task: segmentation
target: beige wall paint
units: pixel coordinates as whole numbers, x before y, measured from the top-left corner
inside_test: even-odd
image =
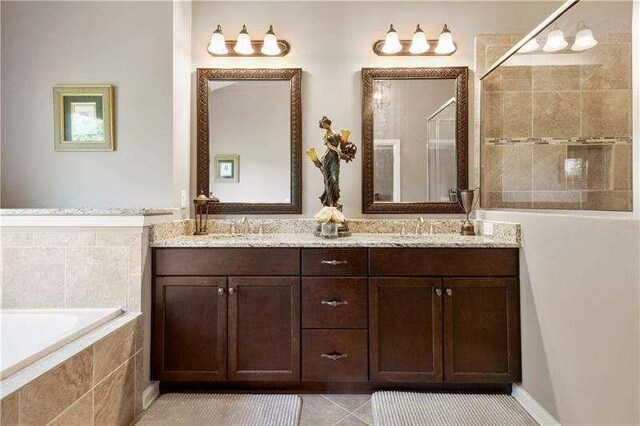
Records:
[[[400,67],[473,66],[474,36],[480,33],[503,33],[524,32],[540,21],[557,6],[560,2],[368,2],[213,2],[197,1],[193,3],[192,24],[192,67],[231,68],[258,68],[301,67],[303,71],[303,150],[322,147],[322,132],[317,123],[323,114],[333,119],[334,127],[352,130],[351,138],[361,148],[361,111],[360,70],[364,67]],[[372,51],[372,42],[384,36],[391,21],[404,39],[410,37],[417,22],[421,23],[429,38],[436,38],[445,22],[449,25],[459,49],[452,57],[378,57]],[[222,24],[225,36],[233,40],[245,22],[253,39],[262,37],[272,23],[277,36],[291,42],[291,54],[282,58],[213,58],[205,49],[213,30],[218,23]],[[346,217],[361,218],[361,158],[360,153],[354,162],[342,166],[341,177],[342,200]],[[303,195],[303,217],[310,217],[321,208],[318,198],[323,189],[321,175],[305,156],[302,161]],[[195,195],[195,151],[192,151],[192,195]],[[195,114],[192,114],[192,143],[194,147],[196,137]],[[195,78],[192,74],[192,93],[195,93]],[[195,96],[191,108],[195,112]],[[470,104],[470,119],[474,116]]]
[[[1,67],[2,207],[169,207],[172,203],[172,6],[170,2],[68,2],[2,1],[1,45]],[[113,84],[115,88],[115,122],[116,150],[112,152],[54,152],[52,146],[52,86],[56,84],[93,84]]]

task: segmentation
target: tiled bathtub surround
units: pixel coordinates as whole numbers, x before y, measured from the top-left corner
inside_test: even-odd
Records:
[[[81,347],[82,341],[73,344],[44,359],[41,363],[52,362],[64,355],[65,351],[76,350],[55,366],[11,393],[4,396],[1,402],[1,424],[5,426],[22,425],[101,425],[130,424],[142,413],[143,371],[143,353],[141,332],[142,326],[142,317],[130,314],[118,322],[118,327],[107,335],[94,343]],[[2,382],[4,389],[5,383],[21,379],[13,376]]]
[[[61,308],[124,308],[131,311],[141,312],[143,261],[146,257],[148,235],[145,228],[72,228],[68,227],[52,228],[29,228],[3,227],[0,231],[2,258],[2,309]]]
[[[490,208],[570,209],[631,211],[632,206],[631,91],[630,33],[605,33],[598,31],[598,46],[580,53],[514,55],[482,81],[480,133],[482,206]],[[476,38],[476,74],[481,75],[499,57],[522,37],[514,35],[481,35]]]

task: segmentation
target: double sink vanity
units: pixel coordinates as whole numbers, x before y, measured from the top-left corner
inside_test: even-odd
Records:
[[[270,389],[354,392],[378,389],[466,389],[506,391],[520,379],[520,346],[517,225],[500,224],[509,228],[511,238],[482,236],[464,237],[451,232],[432,235],[402,235],[374,225],[369,226],[383,232],[356,233],[351,237],[327,240],[312,236],[312,221],[300,220],[295,233],[231,234],[154,236],[152,241],[154,278],[154,329],[153,376],[166,389],[214,388],[219,389]],[[361,220],[351,226],[358,231],[377,220]],[[460,221],[447,220],[449,230],[459,226]],[[256,220],[252,227],[270,229]],[[227,225],[212,225],[221,230]]]

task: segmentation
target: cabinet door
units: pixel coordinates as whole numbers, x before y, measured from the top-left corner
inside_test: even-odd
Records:
[[[407,382],[442,382],[442,305],[441,278],[370,278],[370,381]]]
[[[229,277],[229,380],[238,381],[255,381],[259,380],[272,381],[300,381],[300,279],[296,277]]]
[[[227,366],[226,349],[227,311],[226,278],[212,277],[157,277],[155,283],[155,339],[154,368],[156,380],[177,381],[222,381],[226,379]]]
[[[518,280],[514,278],[459,278],[444,280],[444,313],[445,381],[450,382],[481,383],[479,382],[506,383],[516,382],[519,378],[520,362]]]

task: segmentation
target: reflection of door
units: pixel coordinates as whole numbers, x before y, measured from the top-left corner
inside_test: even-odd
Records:
[[[384,202],[401,202],[401,174],[400,151],[400,139],[376,139],[374,142],[374,187],[375,201]]]
[[[456,112],[456,103],[455,98],[451,98],[433,113],[427,120],[427,188],[428,200],[432,202],[451,202],[450,196],[451,190],[455,190],[456,186],[455,118]]]

